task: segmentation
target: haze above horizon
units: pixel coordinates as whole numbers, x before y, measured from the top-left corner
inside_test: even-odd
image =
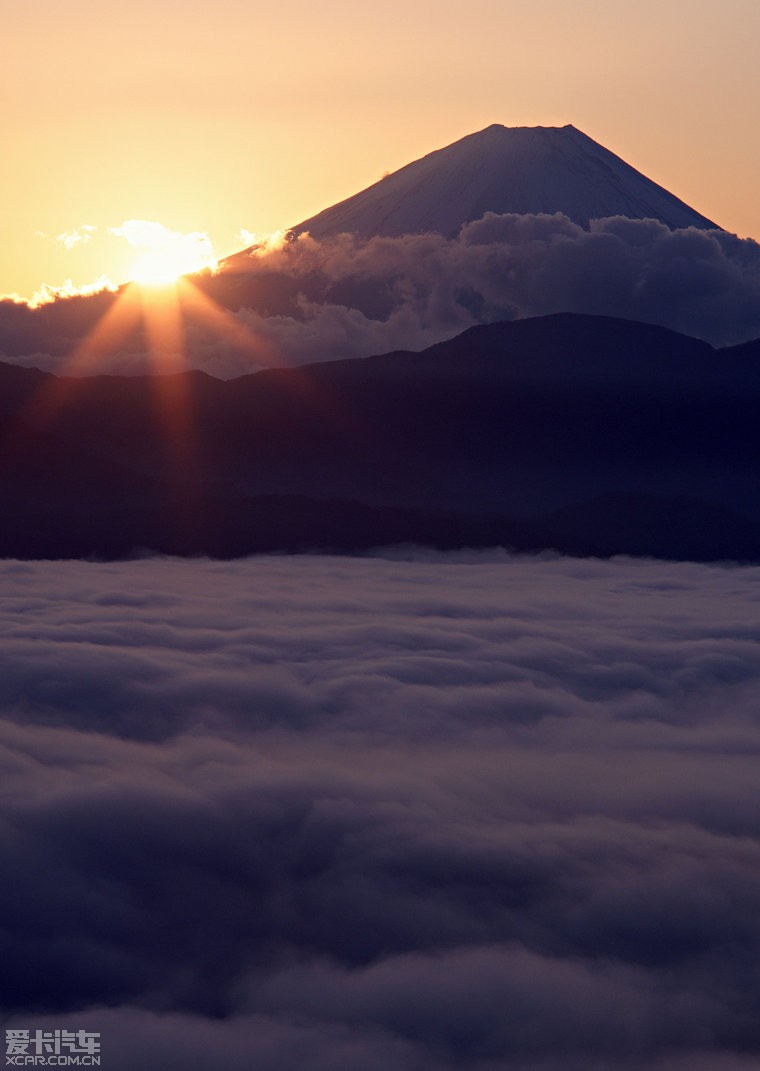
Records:
[[[0,292],[29,296],[42,285],[87,284],[105,273],[117,281],[127,276],[136,251],[123,238],[126,221],[156,221],[173,233],[207,239],[219,257],[241,249],[249,237],[292,225],[361,190],[386,173],[492,123],[514,126],[575,126],[711,219],[735,233],[760,238],[760,210],[756,196],[760,148],[748,132],[754,128],[755,41],[760,37],[760,7],[752,0],[729,0],[718,9],[704,0],[644,0],[634,10],[619,0],[533,3],[474,0],[465,14],[452,2],[351,4],[330,0],[315,10],[298,0],[262,12],[238,0],[219,0],[212,8],[192,0],[136,0],[127,10],[109,0],[73,0],[64,7],[49,0],[34,0],[5,14],[6,45],[0,85],[11,106],[6,125],[6,166],[0,179],[4,243]]]

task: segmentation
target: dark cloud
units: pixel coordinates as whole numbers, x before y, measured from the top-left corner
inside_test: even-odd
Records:
[[[186,323],[186,357],[189,364],[226,379],[270,363],[293,364],[408,349],[422,349],[479,322],[494,322],[566,311],[622,317],[659,324],[719,345],[729,345],[760,336],[760,245],[719,230],[671,230],[659,222],[618,217],[596,220],[585,230],[562,215],[487,215],[465,226],[454,240],[433,233],[361,241],[347,234],[319,242],[306,235],[243,260],[245,271],[213,282],[213,294],[256,341],[242,349],[239,338],[198,323]],[[0,349],[17,361],[55,371],[60,369],[81,321],[89,322],[86,299],[57,303],[64,312],[47,305],[33,314],[7,302],[0,306]],[[131,375],[154,367],[142,338],[102,356],[99,369]],[[103,305],[113,299],[108,295],[96,299]]]
[[[275,270],[304,276],[319,274],[350,293],[366,281],[386,297],[387,307],[382,317],[368,315],[359,297],[355,306],[304,301],[298,315],[266,317],[252,309],[239,312],[249,327],[279,349],[287,362],[364,355],[401,348],[419,349],[476,323],[526,317],[565,311],[617,316],[657,323],[723,346],[760,336],[760,246],[750,239],[742,240],[723,231],[671,230],[656,221],[613,218],[594,221],[587,231],[561,215],[518,216],[487,213],[481,221],[465,225],[456,240],[430,234],[359,241],[348,235],[317,243],[305,235],[279,250],[251,260],[252,270],[260,275]]]
[[[338,1069],[595,1071],[750,1071],[759,1054],[757,959],[760,936],[760,812],[757,776],[760,570],[646,562],[512,558],[500,552],[437,557],[401,552],[382,558],[262,558],[230,563],[148,560],[121,564],[1,563],[0,761],[3,789],[0,937],[5,1025],[102,1030],[103,1065],[116,1069]]]

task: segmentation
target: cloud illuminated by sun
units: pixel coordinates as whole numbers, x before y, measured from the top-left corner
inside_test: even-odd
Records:
[[[102,275],[90,283],[77,286],[69,279],[64,284],[57,286],[45,283],[29,298],[22,298],[17,295],[0,295],[0,300],[12,300],[27,304],[32,308],[51,303],[61,299],[94,295],[106,291],[114,292],[118,290],[118,286],[107,275]]]
[[[166,286],[176,281],[180,276],[205,269],[216,270],[217,262],[209,236],[199,231],[185,234],[173,231],[158,222],[142,220],[127,220],[120,227],[110,228],[110,233],[125,240],[139,252],[130,270],[130,278],[142,286]]]
[[[68,252],[80,244],[86,244],[92,241],[93,235],[96,229],[93,225],[85,224],[69,232],[64,232],[56,236],[56,240],[64,245]]]

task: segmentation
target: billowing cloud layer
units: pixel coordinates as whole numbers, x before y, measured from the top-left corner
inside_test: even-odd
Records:
[[[0,746],[3,791],[2,986],[7,1026],[101,1030],[104,1067],[127,1069],[339,1069],[587,1071],[750,1071],[759,1058],[760,814],[757,772],[760,570],[620,561],[521,560],[495,553],[443,557],[253,559],[234,563],[145,560],[125,564],[1,563]]]
[[[252,256],[234,261],[244,274],[215,280],[213,294],[234,311],[228,315],[236,330],[185,320],[184,355],[189,365],[226,378],[254,370],[263,362],[290,364],[425,347],[475,324],[567,311],[616,316],[657,323],[722,346],[760,337],[760,244],[719,230],[671,229],[656,221],[613,218],[594,221],[586,231],[562,215],[488,215],[465,226],[455,240],[432,234],[360,241],[348,235],[318,242],[305,234],[292,241],[263,244]],[[51,328],[49,341],[40,336],[39,323],[23,328],[14,321],[14,334],[3,342],[3,311],[0,307],[0,344],[13,360],[55,371],[65,364],[67,346]],[[117,345],[99,357],[101,370],[129,374],[155,366],[142,344]],[[249,343],[240,345],[240,326],[248,333]]]
[[[375,287],[375,300],[386,305],[381,315],[350,304],[304,302],[299,316],[267,318],[251,311],[241,314],[248,325],[280,348],[287,361],[362,355],[398,348],[421,348],[474,324],[567,311],[616,316],[656,323],[724,346],[760,336],[760,244],[719,231],[671,230],[657,221],[614,218],[595,221],[587,231],[560,214],[523,216],[486,214],[482,220],[464,226],[458,238],[450,241],[436,234],[374,239],[363,243],[348,235],[316,243],[308,235],[252,261],[259,273],[278,270],[304,276],[319,274],[350,291],[361,283]]]

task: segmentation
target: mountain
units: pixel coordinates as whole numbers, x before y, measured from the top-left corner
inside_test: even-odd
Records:
[[[347,231],[363,238],[435,231],[454,238],[464,223],[479,219],[486,213],[562,213],[585,228],[591,219],[615,216],[656,219],[673,228],[715,229],[716,225],[573,126],[511,128],[495,124],[405,166],[362,191],[300,223],[292,232],[308,232],[320,239]]]
[[[218,272],[197,273],[181,299],[187,365],[231,376],[264,364],[298,364],[342,356],[363,356],[396,347],[414,349],[449,336],[468,323],[485,323],[562,311],[603,314],[661,323],[723,345],[752,339],[760,332],[760,247],[750,240],[735,240],[706,219],[574,127],[509,128],[496,124],[412,163],[360,193],[293,228],[291,236],[307,229],[319,237],[352,230],[360,237],[338,243],[286,241],[281,248],[252,257],[250,248],[224,259]],[[131,290],[108,292],[53,301],[35,308],[10,300],[0,300],[0,357],[55,370],[65,360]],[[127,372],[148,367],[152,343],[144,317],[133,307],[134,317],[116,316],[124,332],[101,357],[103,371]],[[434,229],[450,237],[485,213],[512,213],[510,218],[473,227],[461,237],[365,243],[365,237]],[[226,320],[194,300],[194,289],[234,317]],[[583,229],[593,218],[614,217],[592,233]],[[525,220],[518,213],[554,213]],[[644,217],[662,221],[661,227],[640,222]],[[662,227],[691,228],[667,233]]]
[[[419,353],[407,352],[266,371],[225,382],[197,372],[173,377],[96,377],[74,381],[0,364],[0,433],[2,437],[0,554],[22,556],[119,556],[140,550],[230,556],[265,550],[349,550],[410,541],[440,547],[497,545],[597,554],[632,553],[682,558],[760,560],[760,366],[742,351],[718,350],[703,342],[652,325],[599,317],[566,314],[477,327]]]

